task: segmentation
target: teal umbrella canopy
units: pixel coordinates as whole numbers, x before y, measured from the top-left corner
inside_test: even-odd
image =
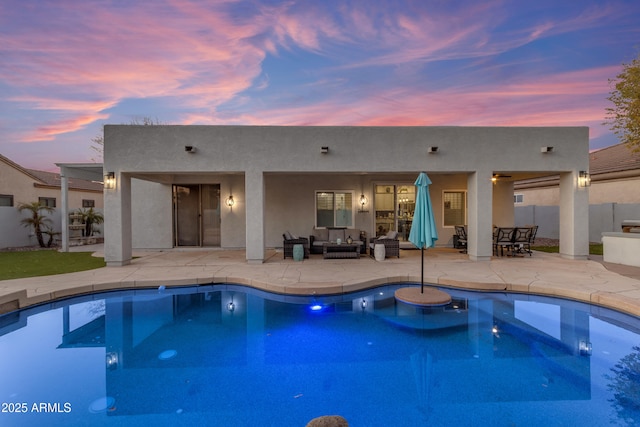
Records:
[[[435,246],[435,243],[438,239],[437,230],[428,186],[432,183],[426,173],[421,172],[415,182],[416,190],[416,205],[409,237],[409,241],[418,248],[422,249]]]
[[[438,238],[436,226],[429,191],[429,186],[432,182],[424,172],[421,172],[418,177],[414,185],[416,186],[416,204],[411,229],[408,240],[422,251],[421,268],[421,293],[424,293],[424,248],[433,247]]]

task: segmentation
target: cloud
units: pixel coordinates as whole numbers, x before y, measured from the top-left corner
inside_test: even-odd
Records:
[[[36,8],[31,2],[8,0],[0,5],[0,106],[5,112],[0,137],[23,141],[46,141],[77,132],[100,120],[118,121],[117,115],[155,116],[154,111],[124,110],[125,104],[162,109],[168,115],[158,117],[162,122],[192,124],[371,125],[538,125],[599,123],[608,89],[607,79],[617,74],[616,59],[581,61],[591,53],[586,47],[612,45],[601,28],[614,23],[617,37],[624,37],[624,28],[638,13],[615,2],[587,7],[538,3],[525,6],[504,2],[399,2],[392,0],[298,2],[293,0],[251,2],[236,0],[210,2],[169,0],[152,2],[40,2]]]

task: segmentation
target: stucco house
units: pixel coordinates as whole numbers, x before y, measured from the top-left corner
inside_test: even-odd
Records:
[[[61,196],[61,179],[59,174],[24,168],[6,157],[0,154],[0,248],[29,246],[38,244],[32,231],[22,226],[20,222],[28,213],[19,213],[17,207],[22,203],[31,203],[36,201],[56,209],[53,213],[47,215],[52,219],[53,231],[61,232],[61,212],[65,210],[72,211],[82,208],[92,207],[101,211],[103,207],[103,191],[102,184],[85,180],[73,179],[68,182],[69,199],[68,208],[63,210]]]
[[[589,166],[591,181],[589,192],[589,238],[591,242],[600,242],[603,232],[621,232],[621,222],[627,220],[640,220],[640,152],[635,152],[624,144],[618,144],[589,153]],[[538,235],[551,238],[559,238],[559,207],[560,200],[559,177],[555,175],[516,182],[514,186],[514,198],[517,223],[536,223],[541,225]]]
[[[433,182],[430,188],[439,234],[438,245],[451,245],[455,225],[466,224],[468,228],[468,256],[473,260],[488,260],[492,255],[492,226],[514,226],[513,181],[552,175],[559,175],[560,233],[560,253],[566,258],[582,259],[588,256],[588,189],[578,186],[578,177],[589,169],[588,132],[587,127],[362,127],[272,126],[165,126],[105,125],[104,134],[105,217],[105,260],[110,266],[130,263],[133,248],[158,249],[195,247],[245,248],[248,262],[263,263],[267,248],[282,247],[282,234],[287,231],[294,235],[309,236],[315,227],[346,226],[364,231],[369,238],[390,229],[396,229],[404,241],[415,203],[413,183],[420,171],[426,171]],[[61,169],[69,171],[74,165],[63,165]]]

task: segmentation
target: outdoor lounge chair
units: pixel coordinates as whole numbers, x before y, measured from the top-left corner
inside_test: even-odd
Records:
[[[387,235],[378,237],[371,240],[370,245],[370,256],[374,258],[374,249],[376,244],[385,244],[385,258],[395,256],[400,258],[400,249],[399,240],[397,237],[397,232],[391,230]]]
[[[467,238],[466,227],[461,225],[456,225],[455,228],[455,233],[457,238],[455,246],[455,248],[462,249],[461,253],[467,253]]]
[[[288,257],[293,258],[293,251],[294,245],[298,244],[302,244],[304,249],[304,258],[309,258],[309,239],[305,237],[298,237],[294,236],[287,232],[283,233],[283,244],[284,260]]]

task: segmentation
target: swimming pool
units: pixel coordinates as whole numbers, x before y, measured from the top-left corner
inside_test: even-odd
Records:
[[[514,426],[545,425],[632,425],[640,422],[640,319],[613,311],[568,300],[503,293],[479,293],[447,289],[454,299],[450,305],[423,310],[394,301],[395,284],[347,295],[324,297],[302,297],[275,295],[235,285],[215,285],[194,287],[112,292],[75,298],[0,316],[0,426],[60,425],[125,426],[146,425],[303,426],[315,416],[342,414],[352,426],[476,425]]]

